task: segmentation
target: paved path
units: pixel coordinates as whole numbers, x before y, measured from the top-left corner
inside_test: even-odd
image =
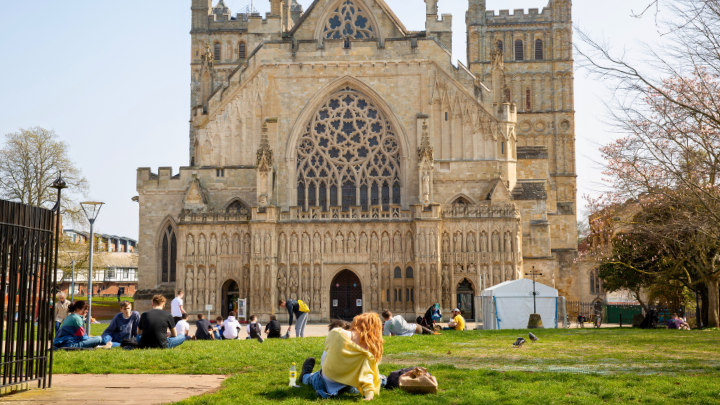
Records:
[[[171,403],[218,389],[226,376],[222,375],[154,375],[132,374],[98,375],[74,375],[58,374],[53,376],[53,388],[46,390],[36,389],[0,398],[0,405],[43,405],[47,404],[60,405],[118,405],[122,404],[137,405],[149,405]]]

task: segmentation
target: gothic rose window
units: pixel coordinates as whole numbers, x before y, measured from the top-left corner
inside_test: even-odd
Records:
[[[361,8],[352,0],[344,0],[330,15],[326,23],[323,34],[325,39],[342,39],[346,38],[361,39],[367,39],[377,37],[370,22],[367,12]]]
[[[347,212],[351,206],[359,206],[365,211],[372,205],[382,205],[386,211],[390,204],[400,204],[400,147],[398,138],[390,122],[369,98],[355,90],[347,87],[328,98],[315,113],[299,141],[297,151],[297,205],[306,210],[314,205],[326,210],[334,206],[340,206]]]

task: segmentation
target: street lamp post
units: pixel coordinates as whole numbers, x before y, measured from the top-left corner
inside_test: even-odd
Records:
[[[533,286],[533,294],[532,292],[533,298],[534,309],[533,313],[537,313],[536,306],[536,297],[538,294],[536,290],[536,282],[535,278],[536,274],[534,267],[535,266],[532,266]],[[542,275],[542,272],[541,274],[538,275]],[[527,272],[526,275],[528,275]]]
[[[89,308],[86,321],[86,330],[89,335],[90,332],[91,325],[92,299],[92,274],[93,264],[94,242],[94,223],[98,215],[101,208],[104,203],[100,202],[82,202],[81,206],[90,224],[90,238],[88,268],[88,304]]]
[[[76,261],[77,261],[77,256],[80,252],[67,252],[67,253],[71,260],[72,266],[72,273],[71,278],[72,282],[71,287],[71,302],[74,302],[75,281],[74,277]]]

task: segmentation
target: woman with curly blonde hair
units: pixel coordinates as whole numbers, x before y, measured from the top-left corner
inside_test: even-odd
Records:
[[[303,364],[300,379],[303,384],[312,386],[316,393],[323,398],[330,398],[345,393],[361,393],[365,400],[372,400],[374,396],[379,394],[382,382],[378,367],[382,358],[384,340],[382,335],[383,325],[377,313],[365,313],[355,317],[348,331],[339,327],[331,330],[328,335],[325,342],[325,352],[321,361],[321,370],[313,374],[315,358],[310,357]]]

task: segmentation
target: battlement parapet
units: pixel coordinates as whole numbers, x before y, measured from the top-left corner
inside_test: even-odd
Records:
[[[538,8],[532,8],[526,14],[524,9],[514,9],[511,15],[509,10],[500,10],[498,15],[493,10],[486,11],[485,17],[487,25],[500,24],[542,23],[549,23],[554,22],[553,17],[553,10],[549,8],[543,8],[541,13]]]

